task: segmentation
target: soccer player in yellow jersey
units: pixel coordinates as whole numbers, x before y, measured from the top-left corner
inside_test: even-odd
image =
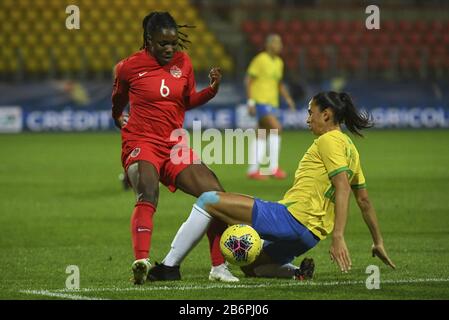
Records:
[[[350,194],[352,190],[373,239],[372,254],[378,257],[390,267],[395,268],[385,249],[375,210],[369,198],[358,152],[350,137],[343,133],[340,126],[343,122],[350,132],[361,136],[360,130],[373,126],[368,116],[359,113],[348,93],[323,92],[314,96],[309,103],[307,123],[311,131],[318,136],[300,161],[295,176],[293,185],[279,202],[270,202],[240,194],[220,192],[206,192],[201,195],[194,206],[191,214],[176,236],[171,249],[162,265],[177,266],[204,234],[213,218],[218,218],[230,225],[241,223],[251,225],[260,235],[264,241],[262,253],[253,264],[242,269],[248,276],[281,277],[295,277],[299,279],[308,279],[313,276],[314,264],[312,259],[304,259],[299,268],[290,263],[294,258],[305,253],[312,248],[321,240],[332,234],[332,239],[329,252],[331,259],[337,263],[343,273],[351,269],[351,258],[344,237]]]
[[[279,157],[281,140],[280,136],[282,128],[278,119],[279,113],[279,93],[283,96],[291,110],[295,110],[295,104],[282,80],[284,64],[280,56],[282,49],[282,41],[280,36],[276,34],[270,34],[266,40],[266,50],[260,53],[252,59],[247,71],[247,76],[245,80],[246,90],[248,99],[247,104],[249,109],[249,113],[257,117],[259,129],[265,129],[260,131],[256,140],[250,144],[250,155],[252,159],[247,176],[252,179],[262,180],[266,179],[270,176],[278,179],[282,179],[286,178],[286,174],[279,166]],[[260,170],[260,165],[266,152],[267,146],[267,141],[270,147],[269,160],[269,170],[264,175]]]

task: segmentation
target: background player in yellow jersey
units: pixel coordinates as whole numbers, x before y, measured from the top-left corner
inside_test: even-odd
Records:
[[[318,136],[300,160],[293,185],[279,202],[270,202],[239,194],[220,192],[206,192],[199,197],[189,217],[177,234],[172,244],[172,248],[163,263],[167,261],[172,265],[178,265],[206,231],[213,217],[218,218],[230,225],[240,223],[252,225],[264,240],[263,251],[254,264],[241,269],[250,276],[311,278],[314,266],[313,261],[305,259],[299,268],[290,263],[293,259],[311,249],[321,240],[332,234],[332,240],[329,252],[332,260],[338,264],[343,273],[351,269],[351,258],[344,237],[350,194],[352,190],[373,239],[372,254],[391,267],[395,268],[385,249],[375,210],[368,196],[358,151],[349,137],[341,131],[340,125],[344,123],[349,131],[361,136],[360,130],[372,126],[368,117],[359,113],[347,93],[323,92],[313,97],[309,104],[309,115],[307,122],[311,131]]]
[[[270,146],[269,163],[269,169],[268,174],[275,178],[282,179],[286,177],[286,173],[279,168],[280,138],[282,127],[278,119],[279,107],[279,92],[284,97],[290,109],[295,110],[295,104],[286,87],[282,82],[284,65],[282,60],[279,56],[282,50],[282,41],[280,36],[276,34],[270,34],[266,40],[266,50],[254,57],[248,68],[245,82],[248,101],[249,114],[257,116],[259,130],[264,128],[269,137],[262,133],[257,137],[256,141],[250,144],[250,155],[253,160],[248,170],[248,177],[254,179],[267,179],[268,175],[262,175],[259,169],[267,148],[267,141]],[[270,129],[276,129],[277,133],[270,133]]]

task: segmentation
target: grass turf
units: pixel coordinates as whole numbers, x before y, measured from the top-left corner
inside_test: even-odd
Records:
[[[134,200],[132,192],[124,192],[118,180],[120,171],[120,138],[117,133],[0,135],[1,157],[0,178],[0,299],[60,299],[65,294],[87,297],[115,299],[411,299],[449,299],[449,207],[447,197],[449,174],[449,130],[423,131],[368,131],[365,139],[353,139],[360,152],[370,195],[377,210],[386,248],[398,268],[394,271],[385,266],[377,259],[370,256],[371,238],[353,200],[346,230],[346,238],[354,268],[349,274],[341,274],[335,265],[331,264],[328,253],[329,238],[305,255],[315,258],[316,274],[313,283],[300,283],[289,280],[243,278],[239,269],[231,268],[242,281],[235,285],[209,282],[207,278],[210,267],[206,238],[193,250],[181,267],[183,282],[152,283],[136,289],[130,282],[130,266],[133,260],[129,229],[129,222]],[[290,186],[298,161],[313,140],[312,135],[303,131],[283,133],[281,164],[291,176],[283,181],[250,181],[245,178],[246,165],[211,165],[226,190],[253,195],[268,200],[278,200]],[[172,194],[162,185],[158,210],[155,216],[151,255],[153,261],[160,261],[165,255],[178,228],[188,215],[194,198],[179,192]],[[64,292],[67,265],[77,265],[80,270],[80,292]],[[379,265],[381,274],[381,290],[368,290],[365,285],[367,265]],[[55,296],[29,292],[25,290],[49,290]]]

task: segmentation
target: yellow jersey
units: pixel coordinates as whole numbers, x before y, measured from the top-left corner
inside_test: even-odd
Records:
[[[286,193],[283,199],[278,202],[284,204],[292,215],[312,232],[322,240],[333,231],[334,226],[335,214],[334,210],[335,202],[335,189],[331,182],[331,178],[341,172],[346,171],[352,188],[365,188],[365,178],[363,174],[357,149],[349,137],[339,130],[332,130],[318,137],[308,149],[301,160],[295,174],[294,184]]]
[[[279,107],[279,85],[283,75],[283,69],[284,67],[282,59],[278,56],[274,57],[270,56],[267,52],[261,52],[253,58],[248,68],[247,73],[252,79],[250,87],[250,97],[248,98],[255,100],[256,103],[267,104],[273,107]]]

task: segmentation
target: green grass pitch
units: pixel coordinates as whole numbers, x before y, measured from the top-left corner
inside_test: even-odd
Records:
[[[370,255],[371,238],[353,199],[346,231],[346,240],[352,257],[353,269],[349,274],[341,274],[328,257],[330,239],[323,241],[306,255],[316,260],[316,275],[311,283],[297,282],[290,280],[244,278],[239,268],[231,268],[242,280],[235,285],[207,281],[210,265],[206,237],[191,253],[181,267],[183,281],[162,283],[150,283],[136,288],[129,280],[131,276],[130,267],[133,260],[129,229],[130,216],[134,201],[132,191],[124,192],[117,179],[121,170],[119,133],[65,134],[25,134],[0,136],[0,299],[61,299],[92,298],[115,299],[381,299],[449,299],[449,130],[421,131],[373,131],[367,131],[365,139],[353,139],[360,152],[369,192],[377,211],[387,250],[397,266],[397,270],[392,270]],[[290,174],[289,180],[250,181],[245,178],[246,165],[212,165],[226,190],[253,195],[268,200],[278,200],[290,186],[299,159],[313,140],[313,136],[305,131],[283,133],[281,164]],[[161,260],[169,250],[170,244],[178,228],[189,213],[195,199],[180,192],[173,194],[161,186],[159,206],[155,216],[151,255],[152,262]],[[68,265],[77,265],[80,271],[80,291],[64,291]],[[380,290],[367,290],[365,283],[367,278],[366,267],[373,264],[380,267]]]

